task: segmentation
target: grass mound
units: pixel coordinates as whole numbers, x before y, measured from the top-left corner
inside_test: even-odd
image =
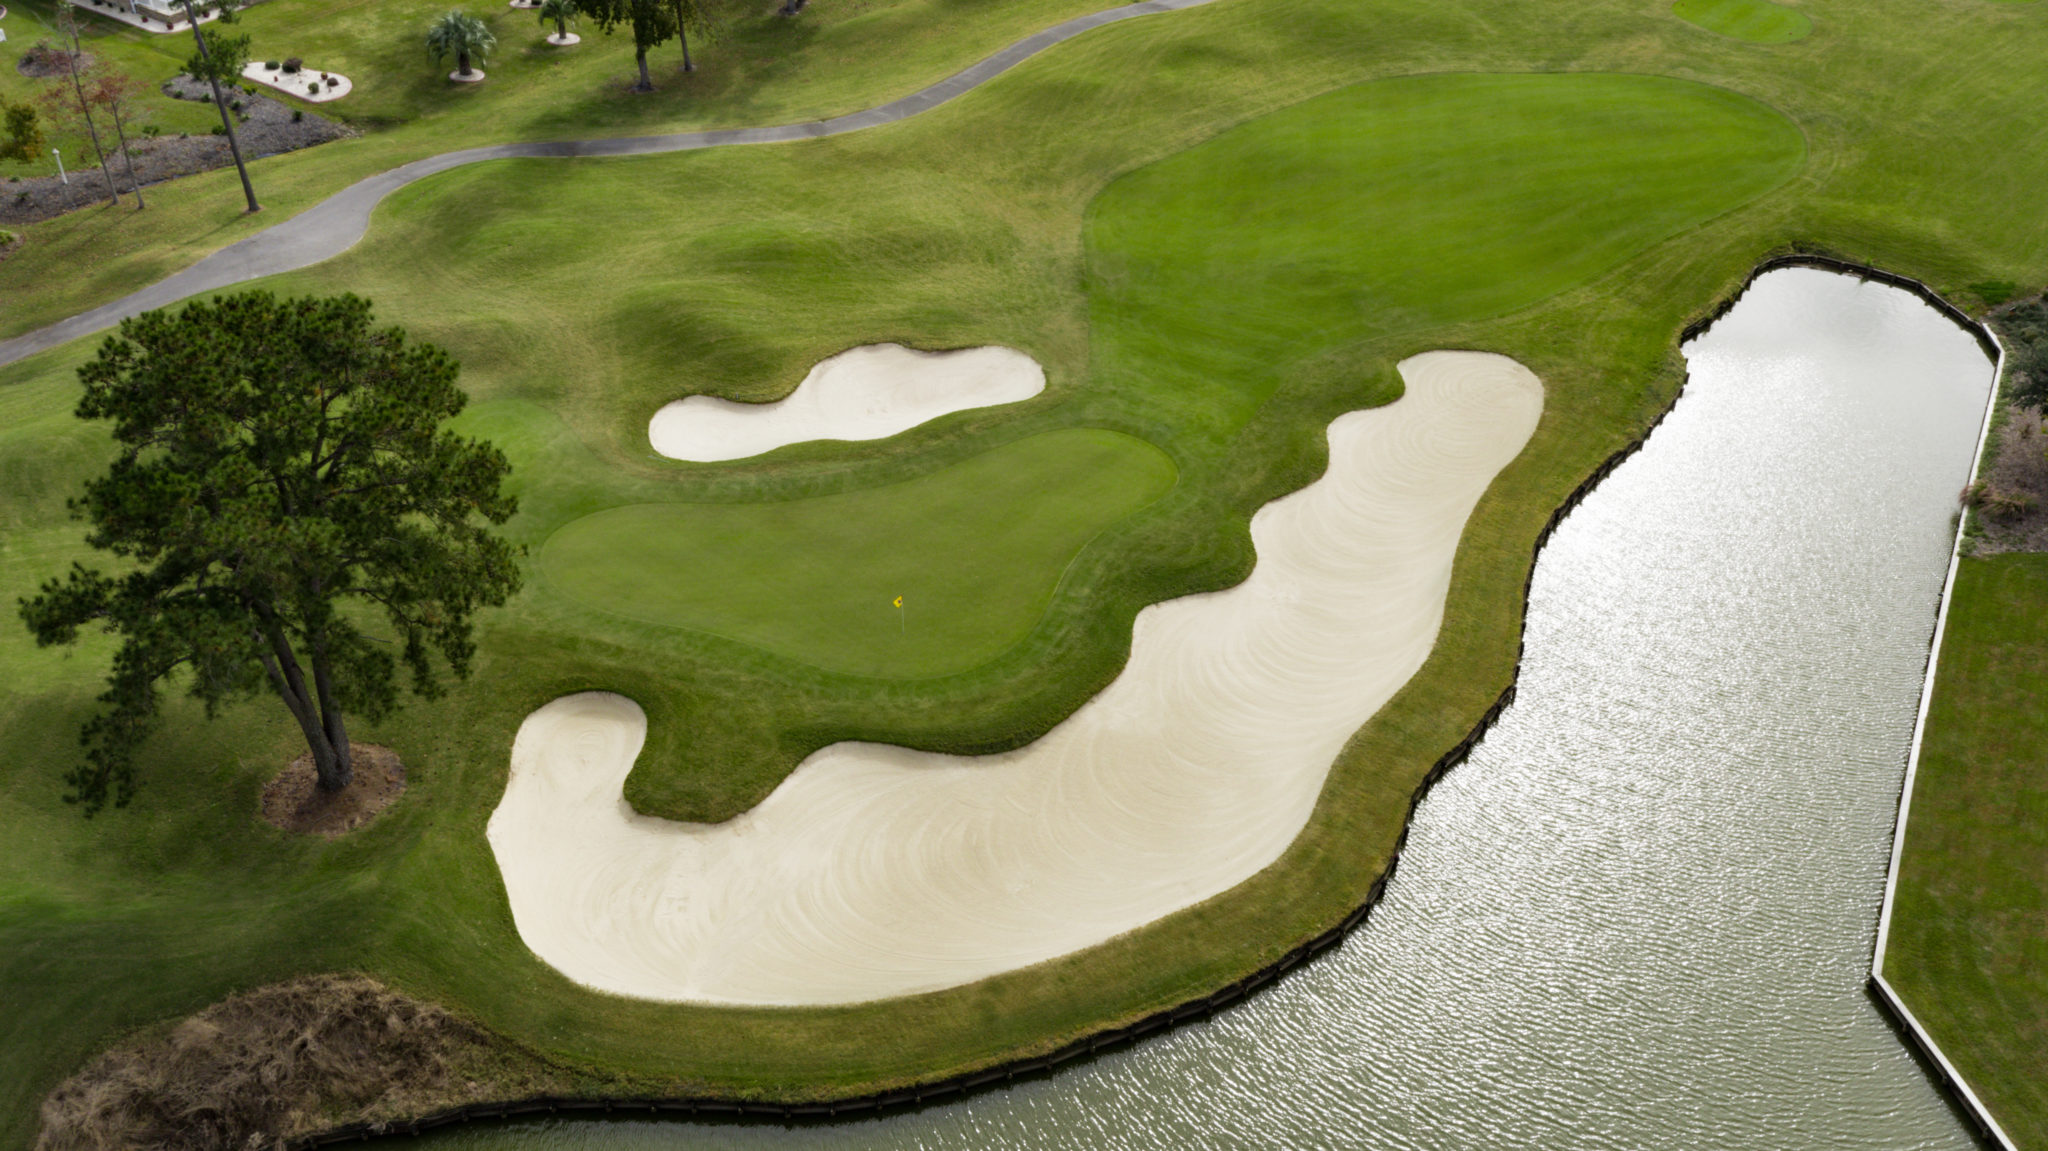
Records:
[[[825,668],[857,675],[914,678],[959,672],[984,662],[1021,639],[1041,616],[1072,556],[1104,527],[1155,500],[1172,486],[1176,473],[1168,456],[1143,441],[1119,433],[1083,428],[1044,433],[988,452],[930,475],[874,488],[808,499],[736,504],[640,504],[601,511],[569,523],[550,537],[540,554],[541,571],[565,595],[599,609],[646,622],[715,632]]]
[[[1812,31],[1811,19],[1799,10],[1765,0],[1677,0],[1672,11],[1683,20],[1723,36],[1758,44],[1783,44],[1803,39]]]

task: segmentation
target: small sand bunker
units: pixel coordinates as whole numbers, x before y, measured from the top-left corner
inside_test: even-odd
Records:
[[[952,987],[1089,947],[1233,887],[1277,859],[1304,826],[1343,743],[1418,670],[1435,642],[1463,524],[1489,482],[1524,446],[1541,413],[1542,385],[1527,369],[1503,356],[1435,351],[1401,363],[1408,393],[1390,406],[1341,416],[1329,427],[1330,469],[1321,480],[1260,510],[1251,524],[1258,565],[1239,587],[1150,606],[1136,618],[1131,659],[1118,680],[1038,741],[1010,753],[968,759],[866,743],[837,743],[810,756],[758,807],[722,825],[679,824],[634,814],[621,789],[645,738],[645,714],[629,699],[601,692],[562,697],[531,713],[517,733],[506,792],[487,827],[520,935],[542,959],[582,985],[652,1000],[774,1005],[843,1004]]]
[[[993,346],[933,353],[889,343],[855,348],[819,362],[788,397],[768,404],[737,403],[708,396],[691,396],[662,407],[650,421],[649,434],[654,451],[671,458],[702,462],[737,460],[810,439],[869,440],[888,437],[952,412],[1020,401],[1039,394],[1045,387],[1045,373],[1032,358],[1014,349]]]

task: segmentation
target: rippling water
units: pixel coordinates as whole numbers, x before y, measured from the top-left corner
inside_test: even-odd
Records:
[[[1827,273],[1787,269],[1762,276],[1734,311],[1688,348],[1692,379],[1671,418],[1557,532],[1536,570],[1519,700],[1483,744],[1421,807],[1400,872],[1369,924],[1335,952],[1225,1015],[1053,1077],[903,1116],[807,1128],[558,1119],[461,1128],[435,1138],[441,1151],[693,1148],[1547,1148],[1970,1148],[1970,1138],[1863,993],[1890,834],[1940,584],[1989,386],[1990,367],[1972,340],[1907,292]]]

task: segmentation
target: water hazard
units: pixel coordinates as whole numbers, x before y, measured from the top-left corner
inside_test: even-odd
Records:
[[[1333,953],[1223,1016],[1043,1080],[906,1115],[819,1128],[556,1119],[453,1129],[433,1140],[442,1151],[635,1151],[658,1148],[1037,1149],[1322,1148],[1970,1148],[1972,1140],[1863,992],[1897,798],[1936,604],[1991,375],[1974,341],[1909,293],[1828,273],[1786,269],[1761,276],[1735,310],[1687,348],[1692,380],[1665,425],[1563,523],[1536,569],[1519,700],[1469,761],[1442,781],[1420,810],[1399,875],[1367,926]]]

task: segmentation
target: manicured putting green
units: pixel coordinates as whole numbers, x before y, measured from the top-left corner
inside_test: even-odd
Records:
[[[1638,252],[1760,195],[1789,178],[1804,161],[1804,141],[1796,126],[1762,103],[1722,89],[1660,77],[1596,74],[1465,75],[1406,77],[1348,87],[1253,121],[1112,183],[1093,203],[1087,225],[1098,375],[1110,387],[1147,387],[1215,402],[1231,428],[1314,354],[1375,334],[1503,314],[1579,284]]]
[[[864,491],[780,502],[735,504],[645,504],[611,508],[573,521],[548,538],[539,564],[551,586],[585,605],[646,622],[713,632],[836,671],[891,678],[922,678],[962,671],[985,662],[1021,639],[1041,615],[1070,559],[1103,528],[1157,499],[1175,484],[1176,470],[1165,453],[1137,438],[1100,429],[1076,428],[1034,435],[929,475]]]
[[[1764,0],[1677,0],[1672,11],[1682,19],[1713,32],[1736,39],[1763,44],[1789,43],[1803,38],[1811,32],[1811,21],[1805,14],[1795,9]]]

